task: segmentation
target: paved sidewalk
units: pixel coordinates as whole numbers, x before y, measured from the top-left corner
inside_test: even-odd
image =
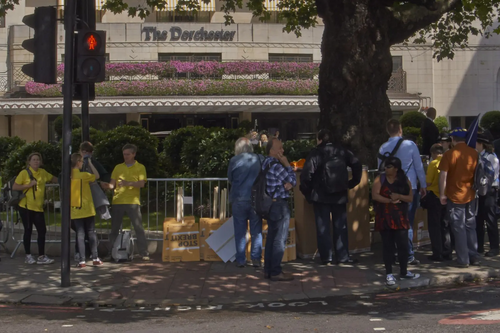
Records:
[[[263,278],[262,270],[250,267],[237,269],[233,263],[210,262],[162,263],[160,257],[153,257],[151,262],[145,263],[138,261],[123,264],[107,263],[102,267],[71,268],[71,287],[60,288],[60,261],[58,257],[54,265],[25,265],[23,255],[10,260],[3,252],[0,264],[0,303],[105,306],[197,305],[264,302],[295,300],[361,293],[387,292],[389,289],[385,285],[385,273],[382,262],[381,249],[376,251],[352,256],[360,260],[360,264],[351,266],[335,266],[323,267],[310,260],[299,260],[284,264],[285,270],[293,274],[296,280],[288,282],[272,282]],[[422,261],[422,265],[409,269],[422,275],[418,280],[402,281],[392,290],[438,285],[447,285],[465,281],[484,280],[494,277],[500,277],[500,257],[484,258],[482,266],[464,269],[452,267],[453,262],[433,263],[425,259],[430,252],[420,250],[416,257]],[[394,266],[394,273],[398,274],[398,266]]]

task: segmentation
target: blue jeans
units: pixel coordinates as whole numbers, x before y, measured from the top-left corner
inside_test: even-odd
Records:
[[[236,201],[232,203],[232,211],[234,227],[235,241],[237,254],[236,255],[236,260],[238,264],[246,264],[246,256],[245,252],[247,229],[248,228],[247,221],[250,222],[251,246],[251,259],[261,259],[262,255],[262,220],[256,213],[252,206],[251,201]]]
[[[322,262],[332,261],[333,255],[333,247],[335,247],[336,262],[342,262],[349,259],[348,242],[347,216],[345,204],[332,204],[314,203],[315,222],[316,222],[318,248]],[[332,242],[330,224],[330,213],[333,221],[333,245]]]
[[[408,212],[408,216],[410,228],[408,231],[409,247],[408,249],[409,257],[408,263],[414,260],[413,239],[413,227],[416,211],[418,209],[420,202],[420,193],[415,189],[413,189],[413,201],[410,203]]]
[[[281,264],[285,249],[289,226],[290,218],[290,210],[286,199],[278,199],[278,201],[274,202],[271,207],[268,220],[268,232],[265,249],[264,266],[264,272],[266,276],[275,276],[282,273],[282,269]]]

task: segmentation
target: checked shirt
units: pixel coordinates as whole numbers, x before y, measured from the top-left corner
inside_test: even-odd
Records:
[[[291,183],[295,188],[296,184],[296,175],[291,167],[284,167],[276,158],[272,157],[266,157],[262,165],[263,171],[269,163],[275,163],[269,170],[266,176],[267,180],[267,191],[269,194],[273,194],[273,198],[289,198],[289,191],[285,190],[284,185],[287,183]]]

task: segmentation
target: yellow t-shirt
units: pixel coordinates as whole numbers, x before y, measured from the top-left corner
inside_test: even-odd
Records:
[[[71,207],[71,219],[79,219],[94,216],[96,215],[89,183],[95,181],[95,175],[87,172],[82,172],[77,169],[72,169],[71,195],[81,195],[81,208]],[[75,182],[75,180],[81,180],[81,186],[79,182]]]
[[[432,191],[435,195],[439,197],[439,178],[440,170],[438,169],[442,156],[438,157],[432,161],[430,163],[427,170],[426,181],[427,184],[431,183],[430,187],[428,184],[427,189],[428,191]]]
[[[40,167],[36,172],[30,166],[29,168],[33,176],[37,180],[37,185],[27,190],[24,190],[26,196],[19,202],[19,207],[25,208],[32,211],[43,212],[43,207],[45,191],[45,184],[50,181],[55,177]],[[26,169],[25,169],[20,172],[15,181],[16,184],[21,185],[25,185],[30,184],[31,180],[28,173]]]
[[[136,204],[140,205],[140,188],[131,186],[119,186],[118,180],[122,180],[135,182],[143,180],[146,182],[147,178],[145,166],[136,161],[133,165],[129,167],[124,163],[118,164],[114,169],[111,176],[111,179],[116,181],[116,185],[113,198],[112,204]]]

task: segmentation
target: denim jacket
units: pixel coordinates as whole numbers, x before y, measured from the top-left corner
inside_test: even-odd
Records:
[[[229,202],[242,201],[251,201],[251,190],[255,180],[260,172],[261,162],[259,155],[252,153],[242,153],[231,158],[228,169],[228,179],[231,184],[231,187],[229,195]]]

